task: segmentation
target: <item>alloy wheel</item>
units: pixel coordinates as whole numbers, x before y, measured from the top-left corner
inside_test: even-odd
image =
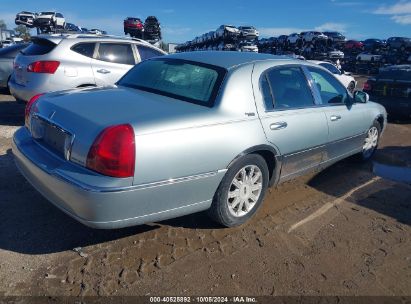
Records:
[[[261,171],[258,166],[252,165],[248,165],[239,170],[232,181],[229,190],[227,199],[227,203],[229,211],[234,217],[240,217],[244,216],[250,212],[255,206],[258,201],[262,191],[263,185],[263,175]]]
[[[365,159],[368,159],[372,155],[376,148],[378,144],[379,133],[378,129],[374,126],[373,127],[369,129],[368,133],[363,146],[363,155]]]

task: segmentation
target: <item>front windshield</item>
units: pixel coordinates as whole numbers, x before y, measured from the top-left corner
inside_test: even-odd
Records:
[[[215,98],[227,70],[220,67],[194,62],[177,59],[154,59],[152,60],[147,60],[137,65],[131,70],[117,83],[118,85],[137,89],[182,100],[193,103],[210,107],[213,106]]]

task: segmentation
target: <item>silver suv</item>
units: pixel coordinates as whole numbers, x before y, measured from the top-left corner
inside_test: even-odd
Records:
[[[102,86],[113,85],[129,70],[136,64],[148,58],[165,55],[165,52],[142,40],[104,36],[77,34],[78,35],[40,35],[32,39],[32,44],[16,57],[13,74],[9,82],[10,91],[17,100],[28,101],[34,96],[41,93],[91,86]]]

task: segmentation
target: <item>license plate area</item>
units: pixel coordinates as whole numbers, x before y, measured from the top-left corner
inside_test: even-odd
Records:
[[[64,159],[68,160],[70,155],[73,137],[71,133],[52,123],[38,116],[33,116],[30,124],[32,137],[40,144],[53,152]]]

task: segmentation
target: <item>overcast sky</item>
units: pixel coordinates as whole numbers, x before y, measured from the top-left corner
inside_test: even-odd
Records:
[[[44,0],[26,1],[2,0],[2,8],[0,12],[0,19],[5,20],[9,28],[15,27],[14,20],[16,13],[24,10],[38,12],[51,10],[60,12],[66,17],[67,21],[88,28],[99,28],[115,35],[123,35],[123,19],[128,16],[139,17],[144,19],[149,15],[154,15],[158,17],[162,25],[164,39],[168,42],[183,42],[203,33],[214,30],[221,24],[246,25],[255,25],[265,37],[315,29],[320,31],[333,30],[342,32],[349,38],[361,39],[370,38],[386,38],[392,36],[411,36],[411,0],[296,0],[292,1],[276,0],[213,0],[202,1],[194,0],[187,1],[143,0],[136,1],[124,0],[89,0],[85,1],[73,0],[66,1]]]

